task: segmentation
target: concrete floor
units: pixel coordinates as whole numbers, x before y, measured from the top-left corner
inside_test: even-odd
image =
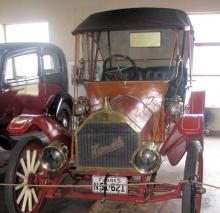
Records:
[[[77,200],[61,199],[58,200],[48,201],[45,206],[41,213],[82,213],[86,212],[91,213],[113,213],[111,212],[120,213],[143,213],[141,212],[150,213],[181,213],[181,200],[170,200],[170,201],[153,204],[149,204],[139,205],[134,203],[106,201],[103,205],[98,201]],[[220,138],[214,137],[206,137],[205,140],[204,163],[204,182],[220,186]],[[201,213],[220,213],[220,190],[213,189],[206,187],[207,192],[203,197],[202,209]],[[176,167],[172,167],[166,162],[163,163],[158,175],[158,180],[167,180],[182,179],[184,163],[184,158]],[[0,188],[0,213],[6,213],[3,197],[3,192]]]

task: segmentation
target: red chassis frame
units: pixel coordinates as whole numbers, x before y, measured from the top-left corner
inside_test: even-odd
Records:
[[[102,172],[89,172],[85,174],[75,173],[74,176],[74,180],[79,183],[77,187],[61,188],[63,187],[43,187],[46,193],[46,198],[50,199],[59,198],[66,198],[99,199],[130,201],[141,203],[148,202],[156,202],[165,201],[171,199],[180,198],[183,184],[182,182],[175,184],[170,184],[164,183],[152,185],[148,185],[149,182],[154,181],[154,177],[150,179],[149,177],[141,175],[137,172],[133,173],[129,172],[111,173],[107,175],[114,176],[125,176],[130,177],[137,176],[141,176],[141,181],[129,181],[129,185],[128,190],[134,192],[132,195],[118,195],[100,194],[92,193],[92,186],[87,187],[82,186],[80,190],[79,184],[80,180],[87,181],[88,185],[91,185],[91,179],[93,175],[97,175],[106,176],[106,173]],[[204,125],[204,108],[205,92],[192,92],[189,102],[189,114],[184,115],[177,121],[176,125],[162,145],[160,149],[160,155],[167,156],[172,166],[177,165],[187,150],[188,144],[191,141],[195,139],[203,142],[202,138]],[[61,140],[63,142],[71,149],[71,138],[63,127],[60,126],[57,122],[50,118],[45,116],[24,115],[20,115],[11,122],[8,127],[8,131],[13,135],[18,135],[34,131],[42,131],[48,138],[51,143],[57,140]],[[45,179],[48,185],[59,185],[67,174],[72,174],[67,166],[63,171],[58,174],[55,179],[51,179],[46,175],[36,177],[37,181],[36,182],[41,185],[45,184]],[[138,185],[134,187],[133,183],[137,183]]]

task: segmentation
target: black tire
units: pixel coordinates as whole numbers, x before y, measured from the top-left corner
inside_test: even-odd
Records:
[[[196,182],[197,181],[202,182],[203,178],[203,151],[201,143],[198,141],[194,141],[190,142],[186,159],[184,173],[184,180],[188,180],[195,177]],[[195,187],[191,186],[193,185],[189,183],[184,183],[183,187],[182,196],[182,213],[198,213],[200,212],[201,204],[201,199],[202,195],[200,194],[196,194]]]
[[[68,104],[64,102],[63,102],[60,107],[58,112],[57,113],[56,119],[58,122],[59,123],[69,132],[72,130],[72,112]]]
[[[14,184],[20,184],[26,182],[28,183],[33,176],[36,177],[35,174],[39,174],[42,170],[39,159],[41,153],[43,149],[43,144],[38,138],[34,137],[27,137],[24,141],[20,141],[16,145],[12,151],[10,160],[7,169],[5,176],[5,183]],[[39,212],[39,209],[41,209],[45,196],[45,192],[42,188],[32,187],[21,187],[16,189],[16,186],[4,186],[5,203],[9,213],[24,212]],[[22,208],[23,204],[25,206],[23,211]],[[21,161],[23,161],[25,166],[23,166]],[[24,195],[22,195],[22,191],[24,191]],[[24,204],[24,200],[26,200],[26,204]],[[29,200],[32,200],[30,205]],[[34,181],[30,183],[35,184]],[[26,167],[26,172],[24,171]],[[31,196],[31,198],[28,197]],[[20,201],[17,200],[20,199]]]

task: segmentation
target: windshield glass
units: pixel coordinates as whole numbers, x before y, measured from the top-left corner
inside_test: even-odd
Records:
[[[184,32],[170,29],[154,30],[148,31],[144,30],[126,31],[117,31],[99,32],[78,34],[76,37],[76,59],[78,70],[78,77],[80,81],[120,81],[124,80],[128,81],[139,80],[168,80],[173,79],[176,75],[176,66],[180,56],[181,49],[183,45],[183,33]]]

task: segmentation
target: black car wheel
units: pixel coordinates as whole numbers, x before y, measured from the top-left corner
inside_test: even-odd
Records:
[[[10,185],[4,187],[5,202],[9,213],[24,212],[30,212],[34,213],[39,212],[45,197],[45,192],[43,188],[23,185],[26,184],[33,185],[42,184],[41,178],[44,172],[41,166],[40,157],[43,149],[43,145],[41,141],[34,137],[30,137],[21,142],[17,143],[12,152],[11,156],[5,176],[5,183],[16,184],[15,186]]]
[[[201,182],[203,181],[203,160],[202,147],[200,142],[198,141],[193,141],[191,142],[190,142],[186,159],[184,174],[184,180],[189,180],[189,179]],[[183,187],[182,198],[182,213],[200,213],[202,193],[197,193],[196,187],[194,184],[188,183],[184,183]]]
[[[73,130],[72,129],[72,115],[70,107],[65,103],[63,102],[60,107],[56,117],[56,119],[63,127],[69,131]]]

